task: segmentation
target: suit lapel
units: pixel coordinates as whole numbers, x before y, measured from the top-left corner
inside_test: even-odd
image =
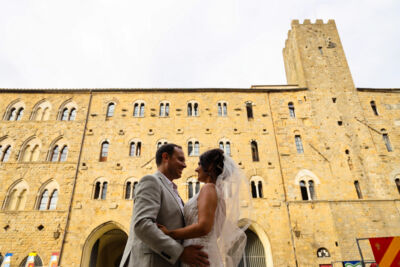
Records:
[[[168,190],[175,202],[183,217],[183,212],[180,205],[179,205],[178,201],[175,196],[175,193],[174,193],[172,188],[171,187],[164,178],[163,178],[161,173],[157,172],[156,174],[157,176],[160,180],[166,189]]]

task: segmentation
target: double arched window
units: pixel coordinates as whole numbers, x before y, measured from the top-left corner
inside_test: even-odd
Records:
[[[263,180],[261,177],[255,176],[250,179],[251,191],[253,199],[254,198],[262,198],[264,197],[263,190]]]
[[[141,141],[137,140],[133,140],[130,142],[129,151],[129,156],[132,157],[139,157],[141,155],[142,145]]]
[[[58,192],[59,194],[58,184],[53,180],[44,185],[39,192],[39,197],[37,203],[37,209],[40,210],[55,210],[57,205],[58,199]]]
[[[187,116],[199,116],[199,104],[195,101],[190,101],[189,103],[188,101],[187,108]]]
[[[48,161],[55,162],[64,162],[67,160],[68,152],[68,146],[63,138],[60,138],[55,140],[50,147],[50,151],[48,159]]]
[[[225,154],[229,156],[231,156],[231,144],[229,140],[224,138],[219,141],[219,148],[224,151]]]
[[[130,178],[126,181],[125,186],[124,195],[124,199],[133,199],[134,197],[134,192],[135,188],[138,183],[138,180],[134,178]]]
[[[319,248],[317,251],[317,257],[319,258],[330,257],[330,255],[329,251],[325,248]]]
[[[168,141],[164,139],[161,139],[157,141],[157,148],[156,146],[157,149],[161,147],[163,145],[169,144],[168,143]]]
[[[134,103],[134,107],[133,116],[136,117],[144,117],[145,107],[145,102],[140,100]]]
[[[69,100],[68,100],[61,105],[58,117],[60,121],[74,121],[76,117],[77,111],[77,106],[73,101]]]
[[[200,191],[201,187],[205,184],[201,182],[200,182],[195,178],[189,178],[187,181],[188,196],[189,200],[191,198]]]
[[[40,121],[47,121],[49,118],[50,117],[51,105],[48,101],[44,100],[41,100],[34,106],[33,111],[31,116],[31,120]]]
[[[93,199],[106,199],[107,190],[108,186],[108,181],[104,178],[100,178],[95,181],[94,186],[93,195]]]
[[[25,106],[25,105],[22,101],[18,100],[15,100],[8,106],[4,119],[10,121],[17,121],[21,120],[22,117],[24,112]]]
[[[168,117],[170,113],[170,103],[166,101],[162,101],[160,104],[159,115],[161,117]]]
[[[222,117],[226,117],[227,115],[227,102],[223,101],[219,101],[217,104],[218,110],[218,116]]]
[[[302,180],[299,182],[302,199],[303,200],[315,200],[316,198],[316,194],[315,190],[314,181],[312,180],[304,181],[306,180]]]
[[[39,139],[34,137],[30,137],[27,141],[26,140],[22,146],[21,153],[19,157],[19,160],[23,162],[27,162],[38,161],[40,152],[41,143]]]
[[[199,148],[200,146],[198,141],[193,139],[192,139],[188,141],[188,156],[199,156],[200,152]]]
[[[6,210],[24,210],[27,198],[27,196],[29,189],[28,185],[25,181],[21,180],[12,185],[11,187],[8,191],[7,195],[3,209]]]

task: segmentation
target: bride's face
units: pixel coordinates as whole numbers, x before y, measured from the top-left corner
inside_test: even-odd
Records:
[[[195,170],[198,174],[198,181],[206,183],[209,181],[210,176],[204,171],[202,166],[201,165],[199,161],[198,166]]]

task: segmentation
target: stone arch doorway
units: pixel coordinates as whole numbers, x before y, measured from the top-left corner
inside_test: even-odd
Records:
[[[83,254],[81,262],[81,267],[118,267],[128,238],[127,234],[122,230],[120,225],[114,222],[108,222],[101,225],[94,229],[87,239],[84,246],[83,250]]]

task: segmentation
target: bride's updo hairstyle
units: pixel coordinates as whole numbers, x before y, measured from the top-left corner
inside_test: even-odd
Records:
[[[219,175],[223,172],[224,164],[224,151],[220,149],[212,149],[203,153],[200,157],[199,161],[202,168],[204,172],[206,172],[212,178],[216,180]]]

